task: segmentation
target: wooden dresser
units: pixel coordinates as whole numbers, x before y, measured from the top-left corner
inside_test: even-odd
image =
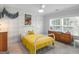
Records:
[[[52,31],[48,31],[48,34],[53,33],[55,36],[55,40],[60,41],[65,43],[70,44],[72,43],[73,39],[71,34],[64,33],[62,32]]]
[[[0,32],[0,52],[8,51],[7,50],[7,32]]]

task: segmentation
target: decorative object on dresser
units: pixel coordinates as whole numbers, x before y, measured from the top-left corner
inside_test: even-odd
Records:
[[[7,50],[7,32],[0,32],[0,52],[6,52]]]
[[[69,44],[71,44],[73,40],[72,35],[67,33],[60,32],[52,31],[48,31],[48,35],[49,34],[53,33],[55,36],[55,40]]]

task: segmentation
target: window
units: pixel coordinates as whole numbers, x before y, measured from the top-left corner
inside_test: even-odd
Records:
[[[50,22],[50,28],[55,31],[61,31],[62,30],[61,27],[61,21],[60,23],[61,19],[57,18],[55,19],[51,19]]]
[[[79,20],[79,17],[66,17],[64,18],[60,18],[50,19],[50,23],[49,28],[50,30],[54,31],[67,32],[68,31],[72,33],[72,34],[76,34],[79,35],[78,30],[79,32],[79,28],[77,24],[79,22],[76,20]]]
[[[56,20],[52,21],[52,24],[55,25],[60,25],[60,19],[54,19]]]

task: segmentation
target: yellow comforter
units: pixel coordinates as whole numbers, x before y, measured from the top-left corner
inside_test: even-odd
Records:
[[[28,49],[30,53],[36,53],[36,49],[37,50],[41,48],[51,44],[54,43],[54,39],[50,37],[42,35],[43,34],[32,34],[30,35],[26,35],[22,37],[22,42],[27,49]]]

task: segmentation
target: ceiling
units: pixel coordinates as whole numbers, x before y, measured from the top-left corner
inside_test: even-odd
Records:
[[[11,7],[12,7],[24,9],[29,10],[32,12],[36,13],[40,15],[43,15],[56,12],[61,11],[66,9],[77,5],[78,4],[44,4],[47,6],[43,9],[45,10],[44,13],[38,13],[38,11],[40,7],[41,4],[10,4],[12,5],[8,4],[6,5],[0,5],[1,6],[3,7],[4,6],[8,7],[6,6]]]

